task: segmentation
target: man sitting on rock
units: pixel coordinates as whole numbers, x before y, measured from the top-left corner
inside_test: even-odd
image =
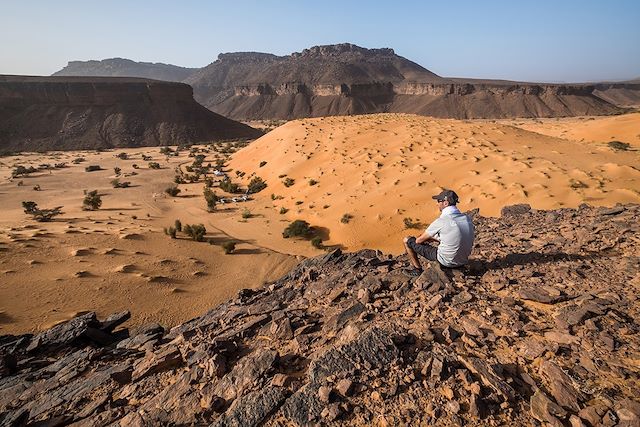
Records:
[[[416,277],[422,275],[422,269],[417,254],[429,260],[439,262],[442,266],[450,268],[460,267],[468,263],[468,258],[472,250],[475,235],[474,226],[470,217],[460,212],[456,205],[459,200],[458,195],[452,190],[444,189],[441,193],[432,197],[437,201],[438,207],[442,215],[430,225],[420,237],[407,236],[403,240],[412,268],[403,270],[405,274],[411,277]],[[435,245],[429,244],[434,241]]]

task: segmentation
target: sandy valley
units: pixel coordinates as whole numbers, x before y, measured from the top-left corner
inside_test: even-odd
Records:
[[[483,216],[498,216],[502,206],[526,202],[536,209],[576,207],[583,203],[601,206],[640,202],[640,113],[619,116],[563,119],[491,121],[464,121],[393,114],[303,119],[284,124],[234,154],[224,170],[234,182],[246,185],[253,175],[263,178],[269,186],[246,202],[218,204],[214,212],[207,212],[203,196],[203,181],[178,185],[182,192],[173,198],[163,191],[173,182],[177,166],[183,171],[194,160],[186,149],[177,156],[164,156],[157,147],[96,152],[27,153],[0,158],[0,205],[4,206],[0,224],[0,332],[4,334],[41,330],[84,311],[94,310],[103,315],[127,309],[132,311],[131,326],[157,321],[169,327],[201,314],[243,288],[259,286],[283,275],[303,257],[324,253],[303,239],[284,239],[281,232],[292,221],[301,218],[317,228],[325,246],[340,246],[349,250],[372,248],[395,254],[402,252],[400,236],[417,233],[438,215],[430,196],[443,187],[453,188],[461,195],[461,210],[479,209]],[[206,242],[194,242],[182,233],[174,240],[162,232],[178,218],[184,224],[202,223],[207,228]],[[23,212],[21,201],[35,201],[41,209],[62,206],[64,213],[51,222],[35,222]],[[35,166],[65,162],[67,167],[42,171],[11,179],[11,173],[17,165]],[[97,189],[102,196],[103,205],[97,211],[82,211],[83,190]],[[195,148],[206,157],[204,163],[214,162],[218,153],[208,145]],[[132,182],[129,188],[112,188],[111,181],[116,178],[114,167],[121,168],[120,180]],[[235,253],[226,255],[220,244],[230,240],[239,241]],[[150,169],[143,155],[160,164],[161,169]],[[613,140],[629,144],[620,149],[607,144]],[[87,165],[101,165],[101,171],[85,172]],[[217,151],[229,151],[230,144],[215,145]],[[218,196],[232,197],[213,186]],[[86,160],[76,164],[72,161],[80,156]],[[126,152],[127,161],[116,157]]]

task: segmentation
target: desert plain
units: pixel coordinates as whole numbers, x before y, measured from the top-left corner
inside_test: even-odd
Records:
[[[281,277],[303,258],[324,253],[304,239],[283,238],[282,230],[297,218],[309,222],[324,246],[353,250],[369,248],[395,254],[402,253],[401,236],[418,234],[439,214],[431,197],[443,188],[452,188],[461,196],[460,210],[478,209],[482,216],[499,216],[503,206],[527,202],[533,209],[573,208],[583,203],[600,206],[640,202],[640,112],[615,116],[555,119],[459,120],[397,114],[313,118],[290,121],[241,148],[236,143],[219,143],[192,147],[172,156],[163,155],[158,147],[72,152],[24,153],[0,158],[0,293],[0,335],[40,331],[85,311],[96,311],[101,317],[117,311],[131,310],[130,327],[153,322],[170,327],[201,314],[245,288],[254,288]],[[204,180],[177,185],[181,193],[171,197],[165,191],[193,160],[193,154],[205,154],[204,164],[225,159],[224,173],[244,188],[255,175],[263,179],[268,186],[245,201],[220,203],[209,213],[203,195]],[[203,224],[207,231],[204,242],[195,242],[181,232],[174,240],[163,231],[178,219],[184,224]],[[35,201],[41,209],[62,206],[63,213],[50,222],[37,222],[23,212],[21,201]],[[99,210],[82,211],[83,190],[98,190],[103,202]],[[66,168],[43,169],[25,176],[11,177],[18,164],[27,167],[66,162]],[[230,199],[235,196],[216,188],[221,178],[210,175],[216,195]],[[115,178],[132,183],[129,188],[113,188],[111,183]],[[226,255],[222,243],[237,241],[235,252]],[[101,170],[86,172],[87,165],[100,165]],[[161,165],[153,170],[142,156]]]

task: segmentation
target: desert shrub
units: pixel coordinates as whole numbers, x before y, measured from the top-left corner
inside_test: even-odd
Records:
[[[159,163],[157,162],[149,162],[148,165],[149,169],[160,169],[161,167]]]
[[[230,254],[234,252],[236,247],[236,242],[232,241],[227,241],[222,244],[222,248],[224,249],[225,254]]]
[[[60,169],[62,168],[66,168],[67,166],[68,165],[64,162],[60,162],[62,163],[56,163],[54,164],[54,168]]]
[[[210,177],[206,177],[204,180],[205,187],[209,188],[212,187],[214,182],[212,178]]]
[[[17,186],[22,186],[24,185],[24,181],[21,180],[17,182]]]
[[[316,248],[321,249],[323,248],[322,242],[322,238],[318,236],[316,236],[312,238],[311,241],[312,246]]]
[[[132,168],[134,169],[138,169],[139,167],[138,165],[134,163],[133,165],[132,163]]]
[[[27,167],[29,168],[19,165],[12,171],[12,177],[16,177],[22,175],[26,175],[35,172],[37,172],[37,169],[32,166]]]
[[[227,177],[220,182],[220,189],[221,189],[226,192],[231,193],[236,193],[240,192],[240,189],[238,184],[236,183],[232,183],[230,179]]]
[[[120,180],[116,178],[111,181],[111,186],[112,184],[113,188],[127,188],[130,186],[131,182],[127,181],[120,181]]]
[[[152,160],[152,156],[150,156],[142,154],[142,159],[143,161],[147,161],[147,162]]]
[[[624,151],[628,151],[630,147],[630,144],[624,142],[618,141],[611,141],[607,143],[609,147],[615,150]]]
[[[175,197],[182,191],[176,185],[172,185],[164,189],[166,194],[167,194],[173,197]]]
[[[38,184],[34,186],[33,189],[35,191],[41,191],[41,186]]]
[[[120,175],[121,173],[121,168],[119,167],[114,167],[114,172],[116,175]]]
[[[115,157],[122,160],[127,160],[128,158],[128,154],[124,152],[118,153]]]
[[[100,165],[90,165],[85,167],[85,171],[88,172],[97,171],[101,170],[101,169]]]
[[[186,223],[183,227],[183,232],[189,236],[195,241],[200,242],[204,240],[204,236],[206,233],[206,227],[202,224],[195,224],[191,225]]]
[[[571,179],[570,182],[570,187],[574,189],[582,189],[589,188],[588,185],[579,180]]]
[[[204,196],[207,206],[208,211],[210,212],[214,210],[216,205],[218,201],[218,198],[215,192],[212,191],[209,187],[205,187],[203,191]]]
[[[280,214],[286,214],[288,211],[288,209],[284,207],[281,207],[279,211]]]
[[[180,220],[178,219],[176,219],[174,223],[174,225],[175,229],[179,232],[182,232],[182,224]]]
[[[271,200],[275,201],[276,200],[282,200],[284,197],[280,195],[276,195],[272,193],[271,196]]]
[[[241,215],[243,219],[248,219],[252,217],[252,214],[250,210],[246,208],[244,210],[243,208]]]
[[[93,190],[86,193],[83,201],[82,210],[98,210],[102,203],[101,196],[99,195],[97,190]]]
[[[311,232],[310,224],[303,220],[295,220],[286,227],[283,232],[283,238],[296,237],[307,237]]]
[[[191,165],[187,165],[186,167],[185,165],[185,169],[186,171],[191,173],[192,171],[193,173],[193,167]]]
[[[47,222],[52,220],[56,216],[62,214],[62,206],[56,207],[52,209],[39,209],[36,202],[30,201],[23,201],[22,204],[25,213],[32,216],[35,221],[42,222]]]
[[[179,184],[184,184],[186,182],[182,176],[180,175],[175,175],[174,178],[174,183]]]
[[[287,187],[292,187],[290,186],[294,185],[295,181],[294,179],[287,177],[283,182],[284,186]]]
[[[176,237],[177,231],[175,227],[169,226],[170,227],[165,227],[164,230],[165,234],[169,235],[172,239],[175,239]]]
[[[314,179],[310,179],[309,181],[309,185],[312,186],[316,185],[318,182],[318,181]]]
[[[304,203],[305,202],[298,200],[300,201],[296,201],[295,203],[296,205],[300,205]]]
[[[286,174],[282,174],[277,177],[280,179],[281,179],[287,176]]]
[[[165,155],[169,155],[169,154],[173,153],[173,151],[170,147],[166,146],[160,149],[160,153]]]
[[[72,160],[72,163],[77,164],[78,164],[85,161],[86,159],[82,157],[77,157]]]
[[[348,213],[344,213],[340,220],[341,223],[345,224],[349,223],[352,218],[353,220],[353,215],[352,215]]]
[[[407,217],[403,219],[403,222],[406,229],[414,229],[421,228],[421,225],[418,219],[416,222],[413,222],[413,219]]]
[[[261,191],[267,187],[267,185],[265,181],[261,178],[257,176],[253,177],[248,185],[248,193],[252,194],[257,193]]]
[[[259,164],[259,166],[260,168],[266,165],[268,163],[265,161],[261,161]]]

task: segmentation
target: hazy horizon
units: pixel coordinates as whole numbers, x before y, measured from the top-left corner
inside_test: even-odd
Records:
[[[545,82],[580,82],[628,80],[640,77],[640,3],[617,0],[604,4],[594,1],[539,2],[516,4],[499,0],[480,4],[465,1],[452,5],[406,1],[392,7],[329,1],[316,6],[288,1],[277,2],[236,1],[232,3],[188,1],[178,6],[166,1],[155,2],[152,7],[142,4],[129,4],[119,0],[105,4],[94,2],[85,3],[73,0],[52,4],[43,1],[4,5],[0,23],[0,33],[7,42],[0,45],[0,74],[50,75],[66,66],[69,61],[100,60],[119,57],[141,62],[163,63],[192,68],[203,67],[214,61],[220,53],[250,51],[287,55],[317,45],[351,43],[367,48],[392,47],[396,53],[444,77],[450,77]]]

